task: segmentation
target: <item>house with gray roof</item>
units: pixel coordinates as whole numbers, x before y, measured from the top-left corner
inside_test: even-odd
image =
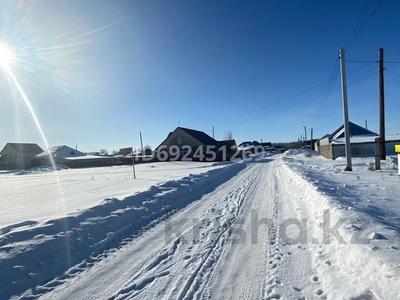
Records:
[[[181,127],[177,127],[174,131],[170,132],[166,138],[155,150],[157,155],[161,157],[159,154],[163,152],[163,155],[168,156],[168,159],[172,159],[177,160],[186,158],[192,160],[221,160],[230,159],[231,155],[235,152],[236,144],[235,140],[218,141],[202,131]],[[176,156],[176,150],[180,153]],[[203,154],[199,156],[195,154]],[[223,150],[224,147],[227,150]]]
[[[368,129],[349,121],[351,152],[353,157],[371,157],[375,156],[375,140],[379,137],[378,134]],[[344,125],[342,125],[331,133],[325,135],[315,143],[315,148],[324,158],[334,159],[345,156],[345,140]],[[394,145],[400,143],[400,136],[385,136],[387,155],[395,155]]]
[[[32,143],[7,143],[4,147],[0,153],[0,169],[20,169],[29,168],[33,166],[32,159],[35,156],[43,152],[42,148],[36,144]]]

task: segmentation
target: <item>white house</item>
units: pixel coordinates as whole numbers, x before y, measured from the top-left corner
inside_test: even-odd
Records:
[[[55,163],[58,164],[63,164],[65,159],[67,158],[85,156],[85,153],[84,153],[72,148],[65,145],[62,145],[58,146],[54,146],[52,147],[48,150],[44,151],[33,158],[34,163],[37,165],[51,165],[50,153],[53,158]]]

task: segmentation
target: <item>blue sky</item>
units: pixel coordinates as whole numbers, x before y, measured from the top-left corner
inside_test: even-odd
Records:
[[[400,44],[398,38],[400,30],[400,2],[384,0],[356,38],[354,30],[365,10],[375,5],[380,0],[346,1],[152,1],[57,0],[21,1],[2,1],[0,5],[0,40],[10,44],[24,62],[12,66],[35,110],[51,145],[66,144],[88,152],[104,148],[110,150],[139,143],[139,130],[143,133],[145,143],[156,147],[177,124],[211,133],[211,126],[215,126],[216,138],[223,139],[226,130],[231,130],[237,141],[250,140],[289,141],[297,139],[303,131],[302,124],[313,128],[317,138],[341,125],[342,119],[339,76],[333,81],[328,80],[337,61],[338,48],[345,47],[348,60],[376,60],[379,46],[385,48],[385,60],[400,61]],[[6,74],[0,73],[0,147],[7,142],[16,141],[43,143],[30,114]],[[349,63],[347,67],[350,120],[362,124],[367,119],[371,129],[377,130],[377,65],[373,63]],[[385,74],[387,121],[387,134],[400,133],[400,64],[387,64]],[[327,82],[331,82],[332,92],[327,98]]]

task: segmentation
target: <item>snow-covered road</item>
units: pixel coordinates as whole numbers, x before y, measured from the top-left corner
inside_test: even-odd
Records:
[[[166,183],[122,200],[108,202],[67,220],[71,228],[66,239],[56,221],[18,232],[11,232],[0,238],[0,264],[5,272],[0,277],[9,290],[0,291],[4,297],[23,292],[22,298],[61,299],[397,299],[400,282],[399,233],[382,231],[387,236],[384,240],[373,238],[366,243],[353,243],[354,234],[383,229],[382,225],[373,219],[369,227],[362,228],[362,221],[355,231],[354,222],[366,216],[359,212],[335,209],[335,198],[322,192],[294,169],[300,159],[277,156],[267,156],[226,165],[220,168]],[[324,215],[329,212],[330,223],[327,232]],[[336,231],[334,224],[340,220],[344,220],[341,228]],[[53,254],[64,251],[66,241],[69,255]],[[64,258],[69,260],[69,266],[59,267]],[[30,257],[38,257],[31,262],[24,254]],[[317,183],[322,182],[322,172],[319,176]]]
[[[227,288],[230,294],[239,296],[243,292],[240,285],[235,290],[230,281],[214,286],[210,283],[220,282],[219,278],[224,274],[236,280],[237,285],[243,280],[234,264],[239,265],[244,258],[250,258],[245,248],[235,247],[237,253],[230,253],[233,244],[254,248],[254,258],[261,254],[260,261],[263,262],[265,238],[255,245],[249,245],[246,241],[238,244],[236,238],[241,238],[241,222],[248,222],[251,209],[261,208],[260,214],[266,213],[266,201],[262,201],[263,195],[255,199],[258,188],[265,188],[261,180],[270,166],[264,162],[256,162],[251,164],[237,176],[234,177],[180,212],[147,232],[132,243],[125,245],[122,249],[103,260],[87,271],[81,273],[70,281],[44,296],[44,299],[58,298],[63,299],[98,299],[103,298],[121,299],[138,298],[156,299],[163,296],[169,299],[185,299],[221,293]],[[258,288],[262,287],[262,276],[258,275],[259,268],[253,269],[256,265],[250,264],[246,268],[249,276],[258,277],[259,281]],[[249,277],[248,284],[256,283]],[[249,295],[254,289],[249,286]]]

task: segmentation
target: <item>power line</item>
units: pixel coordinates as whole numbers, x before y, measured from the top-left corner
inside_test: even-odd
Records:
[[[359,19],[359,20],[354,28],[353,32],[353,36],[348,45],[347,48],[350,48],[366,27],[373,17],[382,3],[384,1],[382,0],[372,0],[368,5]],[[375,6],[372,5],[375,3]],[[373,7],[372,9],[370,8]]]
[[[355,63],[378,63],[378,61],[374,60],[346,60],[346,62]],[[385,61],[385,64],[396,64],[400,63],[400,61]]]
[[[377,63],[377,61],[369,60],[346,60],[346,64],[347,62],[354,63]]]
[[[323,102],[322,109],[323,109],[331,94],[333,92],[334,86],[335,83],[339,73],[339,66],[338,61],[336,58],[327,84],[325,90],[326,94],[325,92],[326,97],[325,97]]]
[[[352,37],[347,47],[349,49],[366,27],[379,8],[383,1],[384,0],[371,0],[366,7],[362,13],[355,26],[352,32]],[[326,96],[324,97],[320,108],[317,112],[318,116],[322,112],[330,96],[334,89],[333,88],[339,73],[339,67],[338,60],[336,59],[328,80],[328,82],[323,92]],[[368,61],[359,61],[353,60],[355,61],[347,61],[350,62],[370,62]],[[318,121],[319,121],[319,117],[314,118]],[[374,63],[378,63],[375,60]]]
[[[372,5],[376,0],[371,0],[368,4],[359,18],[356,24],[356,25],[353,30],[352,33],[353,36],[357,33],[360,28],[361,23],[368,12],[370,8]]]
[[[335,59],[334,63],[332,68],[326,85],[323,91],[324,96],[321,102],[320,108],[316,111],[316,115],[314,118],[315,122],[314,123],[314,127],[317,125],[320,118],[321,113],[324,109],[334,89],[336,81],[338,77],[339,72],[339,68],[338,59]]]

